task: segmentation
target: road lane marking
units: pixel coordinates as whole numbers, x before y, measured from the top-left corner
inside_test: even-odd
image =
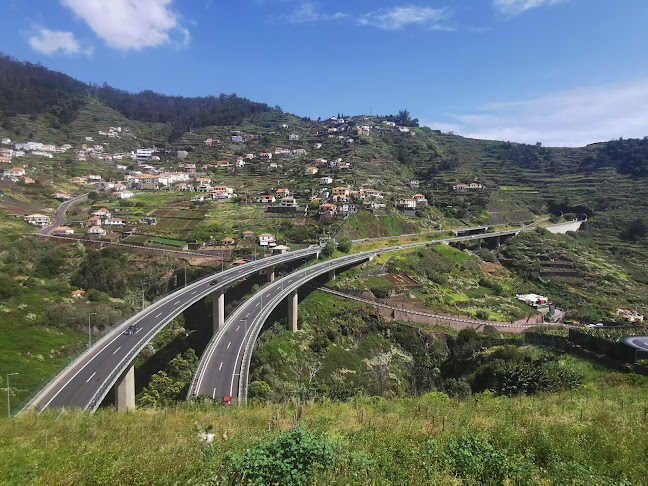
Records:
[[[193,295],[197,293],[199,291],[196,290],[192,292],[191,291],[191,295]]]
[[[236,332],[240,329],[240,325],[236,328]]]
[[[176,302],[173,304],[175,306],[180,304],[182,302],[180,300]]]
[[[157,318],[162,315],[162,312],[159,313],[154,317]]]
[[[117,353],[121,348],[121,346],[119,347],[112,353],[113,355]]]
[[[86,383],[87,383],[95,376],[96,372],[94,372],[88,379],[87,381],[86,379]]]
[[[251,314],[249,313],[248,313],[245,317],[246,320],[249,316]]]
[[[75,377],[87,366],[102,352],[111,344],[116,340],[121,337],[122,333],[118,333],[113,340],[108,343],[86,362],[63,386],[59,388],[59,389],[46,404],[42,407],[40,411],[44,410],[60,393]],[[141,318],[136,321],[138,323]]]
[[[227,349],[229,349],[231,345],[231,341],[230,341],[227,347]]]
[[[223,362],[221,362],[219,368],[219,372],[222,368],[223,364]]]
[[[256,306],[259,306],[259,302],[258,303],[257,301]]]
[[[141,327],[139,328],[138,329],[135,333],[135,334],[139,333],[142,329]]]

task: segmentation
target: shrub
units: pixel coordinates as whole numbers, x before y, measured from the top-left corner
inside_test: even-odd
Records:
[[[271,484],[294,485],[310,483],[314,467],[324,468],[336,458],[332,441],[315,437],[300,427],[296,427],[286,431],[280,432],[276,437],[249,449],[242,453],[227,452],[226,460],[231,470],[233,483],[266,485]]]
[[[250,399],[263,401],[268,399],[268,398],[272,392],[270,385],[264,381],[253,381],[248,388],[248,396]]]

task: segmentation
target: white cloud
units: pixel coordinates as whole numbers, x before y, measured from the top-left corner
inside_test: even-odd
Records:
[[[61,53],[69,55],[81,53],[89,55],[93,52],[91,48],[82,49],[80,44],[75,38],[72,32],[53,31],[45,28],[39,28],[37,33],[29,38],[28,42],[33,49],[43,54],[50,55],[57,53]]]
[[[561,93],[557,93],[530,100],[488,104],[475,109],[473,113],[448,115],[457,126],[454,131],[468,137],[474,138],[533,143],[540,142],[549,146],[582,146],[592,143],[619,138],[642,138],[648,135],[648,78],[633,83],[611,86],[587,87]],[[439,128],[434,124],[428,124],[432,128]]]
[[[289,22],[294,24],[312,22],[334,20],[340,19],[346,17],[346,15],[340,12],[333,14],[327,14],[320,12],[312,2],[306,2],[301,4],[298,9],[291,13],[283,16],[282,18]]]
[[[173,0],[113,0],[109,2],[101,0],[60,0],[63,4],[71,9],[82,19],[86,22],[91,29],[111,47],[124,50],[133,49],[137,50],[147,47],[153,47],[173,42],[182,45],[187,45],[190,39],[189,31],[180,25],[178,15],[168,8]],[[176,36],[175,40],[171,38],[172,34]]]
[[[358,24],[362,25],[373,26],[385,30],[399,30],[409,25],[413,24],[423,26],[435,30],[451,30],[440,22],[447,19],[451,14],[449,10],[444,8],[438,9],[426,7],[406,6],[388,9],[381,9],[366,14],[360,17],[356,20]]]
[[[551,5],[565,2],[567,0],[493,0],[493,7],[500,12],[506,15],[516,15],[524,12],[530,9],[547,5]]]

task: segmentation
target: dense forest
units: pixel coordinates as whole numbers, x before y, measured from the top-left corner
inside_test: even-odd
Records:
[[[236,94],[215,96],[187,98],[179,96],[167,96],[148,91],[133,93],[113,88],[106,84],[102,86],[85,84],[64,74],[49,70],[41,65],[18,61],[6,55],[0,55],[0,111],[3,128],[9,129],[10,117],[20,114],[35,116],[41,114],[48,114],[54,128],[73,122],[86,97],[93,97],[102,101],[112,108],[130,119],[148,122],[169,123],[172,127],[170,139],[175,140],[191,128],[198,128],[215,125],[236,125],[241,123],[244,118],[257,113],[270,111],[274,109],[265,104],[253,102],[244,98],[239,98]]]

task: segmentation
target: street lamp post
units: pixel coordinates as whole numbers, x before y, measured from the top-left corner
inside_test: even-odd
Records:
[[[14,372],[12,373],[8,373],[6,376],[7,399],[7,417],[9,418],[11,417],[10,400],[9,376],[14,376],[20,374],[18,372]]]
[[[89,313],[88,318],[88,347],[90,348],[92,345],[92,339],[91,322],[91,316],[98,314],[95,312],[91,313]]]
[[[144,309],[145,305],[145,299],[144,282],[141,283],[142,297],[142,310]]]

